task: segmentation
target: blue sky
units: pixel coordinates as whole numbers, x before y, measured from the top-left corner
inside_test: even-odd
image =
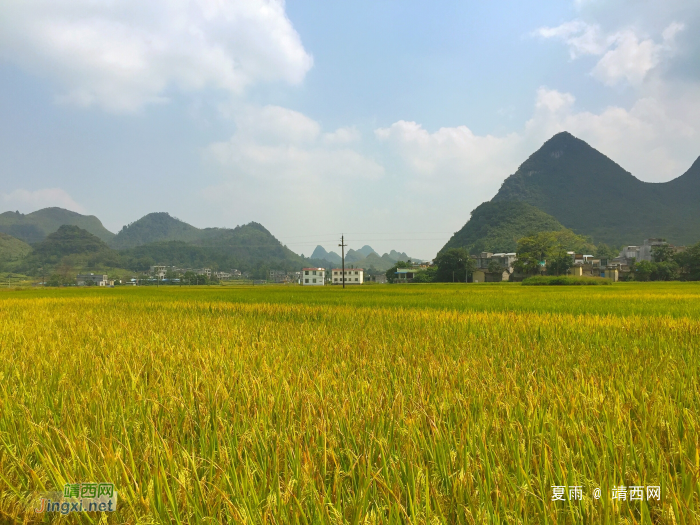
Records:
[[[230,226],[259,221],[293,250],[309,255],[317,243],[332,250],[340,233],[346,233],[352,248],[368,244],[381,252],[396,249],[428,259],[468,220],[471,210],[495,194],[503,180],[550,136],[565,129],[590,143],[644,181],[667,181],[683,173],[700,154],[700,8],[696,1],[603,0],[474,2],[358,1],[352,3],[256,0],[152,0],[145,9],[137,0],[0,0],[0,207],[24,212],[55,205],[98,216],[113,232],[151,211],[166,211],[196,226]]]

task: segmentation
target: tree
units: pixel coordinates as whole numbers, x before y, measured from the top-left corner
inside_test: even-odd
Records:
[[[679,267],[680,278],[683,280],[696,281],[700,280],[700,243],[698,243],[674,255],[674,259]]]
[[[634,276],[634,281],[649,281],[654,270],[654,264],[648,261],[642,261],[633,263],[632,271]]]
[[[597,247],[594,253],[597,258],[612,259],[616,258],[619,254],[621,250],[619,249],[613,248],[604,243],[600,243]]]
[[[388,283],[394,283],[397,270],[400,268],[408,268],[409,266],[408,262],[402,261],[398,261],[392,268],[388,269],[385,273]]]
[[[550,275],[566,275],[571,267],[573,266],[573,258],[562,245],[559,245],[556,250],[553,250],[552,256],[547,262],[547,270]]]
[[[650,277],[651,281],[670,281],[679,279],[679,269],[678,264],[672,260],[670,261],[656,262],[652,263],[653,267]]]
[[[413,283],[427,283],[434,282],[436,273],[438,268],[432,267],[417,272],[414,276]]]
[[[495,259],[493,259],[489,262],[488,267],[488,273],[498,274],[502,274],[506,269],[503,265],[501,265],[499,261]]]
[[[476,264],[465,248],[452,248],[442,252],[436,257],[434,261],[437,266],[437,270],[435,273],[435,281],[440,282],[465,282],[475,269]]]
[[[517,260],[514,264],[514,268],[519,272],[525,274],[535,274],[540,272],[546,262],[548,256],[553,250],[555,240],[552,232],[541,232],[541,233],[528,237],[523,238],[518,241]]]
[[[674,251],[672,247],[667,244],[657,246],[653,246],[651,251],[652,257],[653,262],[658,263],[671,261],[673,257]]]
[[[63,281],[61,275],[55,273],[51,275],[50,275],[46,282],[46,286],[53,287],[57,287],[62,285]]]

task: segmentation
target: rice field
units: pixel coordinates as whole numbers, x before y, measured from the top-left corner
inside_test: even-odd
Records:
[[[284,287],[0,290],[0,523],[104,523],[555,524],[700,524],[700,284],[642,283],[595,287],[524,287],[516,285],[450,285],[366,286],[353,289]],[[115,513],[39,514],[32,510],[43,493],[61,491],[67,482],[113,482],[120,498]],[[612,492],[620,487],[660,486],[660,499],[612,499]],[[580,487],[581,499],[569,499],[569,487]],[[553,500],[555,487],[566,487],[565,498]]]

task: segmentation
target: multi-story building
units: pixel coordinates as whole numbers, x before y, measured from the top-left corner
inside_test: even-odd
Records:
[[[171,268],[168,266],[151,266],[150,269],[149,273],[158,279],[164,279],[166,274],[166,272]]]
[[[325,268],[302,268],[301,284],[305,286],[323,286],[325,283]]]
[[[346,268],[343,274],[343,269],[332,269],[332,284],[338,284],[342,285],[344,281],[346,284],[363,284],[364,280],[364,269],[358,268]]]
[[[287,272],[282,270],[270,270],[269,275],[269,281],[276,283],[283,283],[288,282],[287,276]]]
[[[482,252],[475,258],[476,268],[472,276],[472,283],[498,282],[509,281],[514,271],[513,265],[517,259],[517,253],[500,253]],[[492,263],[496,262],[498,266],[497,271],[488,271],[494,269]]]
[[[78,274],[76,280],[78,286],[87,286],[91,285],[100,286],[110,286],[110,282],[107,275],[96,275],[91,273],[89,274]],[[113,285],[113,281],[111,281],[111,285]]]
[[[669,246],[669,243],[661,239],[654,238],[645,240],[642,246],[626,246],[615,260],[617,262],[628,265],[632,258],[637,262],[645,261],[652,262],[653,258],[653,248],[663,246]]]

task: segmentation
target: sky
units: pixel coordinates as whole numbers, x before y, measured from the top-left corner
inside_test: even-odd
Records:
[[[309,256],[317,244],[336,251],[342,233],[351,249],[368,244],[380,253],[394,249],[428,260],[465,224],[474,208],[495,195],[503,181],[551,136],[565,129],[590,144],[645,182],[664,182],[683,174],[700,154],[700,4],[695,0],[525,0],[479,1],[357,0],[353,2],[247,0],[0,0],[0,211],[30,212],[51,205],[97,216],[114,233],[149,212],[163,211],[198,227],[232,227],[256,220],[295,252]]]

